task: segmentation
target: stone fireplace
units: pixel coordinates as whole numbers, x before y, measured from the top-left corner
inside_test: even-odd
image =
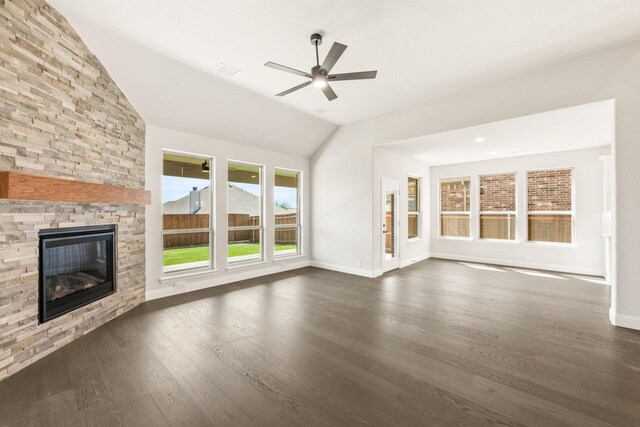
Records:
[[[0,87],[0,380],[10,375],[143,302],[145,297],[145,202],[138,199],[145,186],[145,124],[95,55],[91,53],[65,18],[43,0],[0,0],[0,73],[2,80]]]

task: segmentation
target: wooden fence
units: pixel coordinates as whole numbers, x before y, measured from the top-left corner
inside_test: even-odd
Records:
[[[209,214],[164,214],[163,219],[164,230],[173,230],[205,228],[209,228]],[[297,244],[297,213],[275,215],[275,224],[291,224],[291,228],[275,229],[275,243],[279,245]],[[171,248],[209,245],[209,233],[198,232],[196,233],[172,234],[164,236],[164,248]],[[260,230],[242,230],[240,231],[229,231],[229,243],[250,243],[255,244],[260,242]],[[259,217],[246,214],[228,214],[228,227],[258,226],[260,222]]]
[[[494,239],[515,240],[516,232],[516,224],[515,215],[511,214],[498,214],[500,215],[492,214],[491,215],[485,214],[480,214],[480,238],[487,239]]]
[[[385,253],[392,255],[394,254],[394,241],[393,237],[394,233],[394,223],[391,212],[386,212],[385,219],[386,228],[385,239]]]
[[[280,245],[298,245],[297,213],[291,213],[289,214],[281,214],[275,215],[275,225],[287,225],[291,224],[292,228],[281,228],[275,230],[275,244]]]
[[[540,214],[538,215],[530,215],[528,219],[528,241],[566,243],[572,243],[572,220],[571,215],[563,214]],[[480,237],[492,239],[508,239],[515,240],[516,230],[516,220],[513,214],[510,220],[508,215],[486,215],[481,215],[480,226]],[[441,235],[452,237],[469,237],[469,216],[458,214],[442,214],[441,219]]]
[[[544,214],[542,215],[529,215],[528,222],[528,239],[532,241],[566,243],[571,243],[572,239],[572,219],[571,215],[564,214]]]
[[[209,214],[163,214],[163,230],[171,230],[209,228]],[[163,237],[164,248],[172,248],[209,245],[209,232],[198,232],[196,233],[172,234],[165,234]]]
[[[209,214],[163,214],[163,229],[166,230],[209,228]]]
[[[440,221],[440,235],[450,237],[469,237],[469,215],[459,214],[442,214]]]

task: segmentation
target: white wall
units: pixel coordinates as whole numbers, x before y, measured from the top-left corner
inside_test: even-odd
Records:
[[[398,212],[400,221],[399,228],[399,241],[398,246],[400,261],[400,267],[428,258],[430,242],[429,213],[429,196],[430,192],[429,167],[426,163],[374,146],[373,155],[373,210],[374,232],[373,237],[374,259],[374,277],[382,274],[381,270],[383,249],[381,224],[382,220],[382,201],[381,194],[382,177],[400,182],[400,191]],[[420,238],[409,241],[407,224],[408,206],[407,180],[410,175],[421,178],[421,187],[419,200],[421,213],[419,227]]]
[[[602,206],[603,212],[602,224],[604,239],[603,243],[605,255],[604,277],[607,281],[611,281],[612,251],[612,242],[611,227],[613,202],[613,196],[616,192],[614,187],[615,181],[613,159],[611,155],[605,155],[600,158],[602,162],[603,172],[604,194]]]
[[[372,225],[372,188],[373,162],[372,147],[365,144],[373,137],[368,135],[369,127],[354,124],[340,127],[314,155],[311,160],[312,234],[312,249],[313,265],[334,270],[371,277],[373,276]]]
[[[309,162],[307,158],[270,151],[214,139],[202,136],[149,125],[146,136],[146,188],[151,191],[151,204],[146,207],[147,300],[174,294],[174,282],[184,284],[184,288],[175,293],[185,292],[299,267],[309,265],[310,239]],[[168,149],[214,157],[215,161],[214,169],[215,215],[215,261],[216,271],[175,278],[163,278],[162,229],[162,149]],[[227,246],[227,163],[230,159],[264,165],[265,205],[265,262],[257,265],[227,268],[226,250]],[[275,261],[273,254],[274,238],[273,218],[274,204],[273,184],[274,180],[274,169],[278,167],[299,170],[302,174],[302,247],[303,255]]]
[[[434,167],[431,170],[431,210],[430,221],[433,232],[431,243],[431,256],[445,258],[551,270],[604,276],[605,257],[601,229],[601,216],[603,209],[604,187],[601,156],[610,153],[610,146],[598,148],[510,158]],[[527,223],[526,218],[526,172],[530,170],[568,167],[574,168],[574,197],[575,223],[572,245],[557,245],[526,242]],[[478,239],[479,231],[478,211],[479,207],[479,175],[501,173],[516,172],[517,204],[516,242],[500,242]],[[471,177],[471,196],[470,200],[471,216],[470,226],[471,240],[447,239],[438,236],[439,205],[438,196],[438,182],[443,177]]]
[[[615,141],[612,150],[615,158],[616,182],[614,233],[614,254],[611,321],[615,323],[640,329],[640,227],[637,218],[640,207],[640,198],[627,196],[636,193],[635,184],[640,178],[640,96],[640,42],[569,60],[565,62],[516,77],[494,82],[442,99],[430,100],[415,106],[344,126],[338,129],[312,157],[313,256],[328,265],[354,269],[359,259],[364,271],[373,275],[372,145],[395,141],[604,100],[616,99]],[[625,232],[615,235],[618,228]],[[341,222],[340,231],[334,228]]]

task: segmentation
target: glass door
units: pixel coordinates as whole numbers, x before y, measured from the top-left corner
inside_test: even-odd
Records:
[[[382,240],[381,244],[382,250],[382,270],[385,272],[399,267],[398,233],[399,227],[398,202],[400,182],[386,179],[382,179]]]

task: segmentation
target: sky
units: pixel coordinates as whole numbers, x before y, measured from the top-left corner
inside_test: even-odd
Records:
[[[163,176],[163,202],[171,201],[179,199],[189,194],[195,186],[199,190],[209,185],[209,180],[203,179],[190,178],[167,176]]]
[[[189,178],[169,176],[163,176],[163,202],[176,200],[188,195],[194,186],[199,190],[209,185],[209,180],[203,179]],[[275,187],[275,200],[286,202],[290,208],[297,208],[297,189],[286,187]],[[232,184],[246,191],[255,195],[259,195],[259,186],[255,184],[233,183]]]

